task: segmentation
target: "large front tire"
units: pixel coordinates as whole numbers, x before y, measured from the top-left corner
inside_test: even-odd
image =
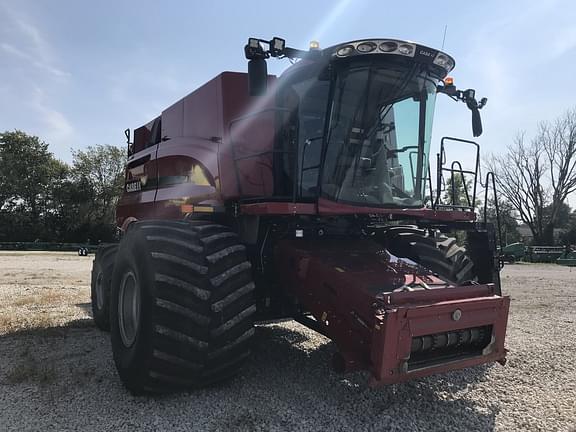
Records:
[[[476,273],[473,262],[466,248],[458,244],[456,239],[438,232],[434,233],[416,226],[392,226],[385,231],[386,246],[391,253],[400,257],[408,258],[437,274],[441,277],[455,284],[462,284],[476,279]]]
[[[249,356],[254,330],[254,314],[256,310],[253,294],[254,286],[244,247],[238,241],[237,236],[224,226],[205,221],[148,221],[134,223],[122,239],[114,271],[112,285],[111,335],[114,360],[122,382],[134,394],[175,391],[183,389],[203,386],[223,380],[236,374]]]

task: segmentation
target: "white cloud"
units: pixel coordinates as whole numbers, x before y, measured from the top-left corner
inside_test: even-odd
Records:
[[[70,74],[48,64],[44,62],[39,61],[33,56],[21,50],[10,44],[6,43],[0,43],[0,48],[6,52],[10,54],[28,62],[37,68],[45,71],[57,77],[69,77]]]
[[[51,46],[38,28],[29,20],[24,18],[18,13],[4,6],[5,15],[12,26],[7,26],[5,34],[8,34],[10,42],[4,41],[0,44],[0,48],[5,52],[22,60],[27,62],[33,66],[50,74],[55,77],[62,78],[70,77],[70,73],[66,72],[54,65],[54,52]]]
[[[26,36],[32,43],[35,47],[37,52],[41,54],[44,58],[48,54],[49,48],[45,40],[37,28],[30,23],[20,18],[13,17],[14,21],[20,30],[20,32]]]

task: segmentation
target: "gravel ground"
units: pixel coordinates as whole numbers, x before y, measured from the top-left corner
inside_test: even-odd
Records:
[[[507,266],[503,272],[504,289],[512,298],[507,346],[510,350],[508,364],[475,368],[379,389],[368,389],[365,374],[337,375],[328,368],[334,347],[327,339],[295,323],[259,326],[254,357],[241,376],[223,385],[190,393],[151,398],[133,398],[121,386],[113,364],[108,335],[94,328],[89,313],[89,280],[92,259],[63,253],[0,253],[0,431],[44,430],[92,430],[105,431],[142,430],[248,431],[257,430],[351,430],[436,431],[515,430],[576,431],[576,313],[576,269],[553,265],[521,264]]]

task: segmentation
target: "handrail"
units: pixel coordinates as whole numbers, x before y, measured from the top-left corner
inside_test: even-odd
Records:
[[[436,208],[434,200],[433,193],[432,181],[430,164],[429,162],[428,167],[428,180],[430,191],[430,195],[431,207],[434,211]]]
[[[485,192],[484,209],[484,213],[483,217],[484,223],[487,223],[487,212],[489,185],[489,179],[492,178],[492,187],[494,199],[495,208],[496,212],[496,219],[497,225],[500,250],[502,251],[503,246],[502,237],[499,208],[496,187],[495,177],[494,173],[491,171],[487,173],[485,179]]]
[[[469,207],[474,207],[474,203],[471,202],[467,186],[465,180],[464,172],[461,163],[458,161],[453,161],[451,165],[451,177],[452,199],[452,204],[455,205],[457,204],[455,200],[456,198],[456,190],[454,178],[455,171],[454,166],[458,166],[461,179],[467,202]]]
[[[451,173],[452,187],[452,200],[454,201],[455,194],[454,175],[455,172],[459,172],[461,176],[468,204],[471,208],[475,208],[477,188],[479,167],[480,169],[479,160],[480,147],[479,144],[473,141],[452,137],[442,137],[440,151],[437,155],[437,183],[436,206],[438,206],[441,202],[441,191],[444,179],[442,174],[445,170]],[[445,148],[447,141],[459,142],[472,145],[476,147],[475,158],[474,171],[470,170],[464,170],[460,162],[458,161],[453,161],[450,168],[444,167],[447,161]],[[472,197],[470,200],[470,195],[465,180],[464,174],[469,174],[474,176]],[[458,169],[454,168],[458,165]]]

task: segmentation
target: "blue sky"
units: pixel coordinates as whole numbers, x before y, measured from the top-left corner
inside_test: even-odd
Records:
[[[434,2],[426,1],[396,2],[376,0],[264,2],[182,1],[100,1],[54,0],[50,1],[0,0],[0,130],[20,129],[39,136],[50,144],[51,152],[64,161],[71,161],[70,149],[96,144],[124,145],[123,129],[140,126],[154,117],[164,108],[224,70],[246,71],[243,47],[248,36],[268,38],[277,35],[285,38],[290,46],[307,47],[310,40],[315,39],[324,47],[349,40],[367,37],[392,37],[417,41],[436,48],[441,47],[444,25],[448,25],[445,50],[456,59],[457,66],[452,74],[459,88],[476,88],[478,96],[490,99],[483,115],[485,134],[479,139],[484,153],[502,151],[520,129],[532,133],[539,119],[552,119],[576,104],[576,3],[572,1],[492,1],[474,2],[452,1]],[[433,145],[434,152],[442,135],[450,135],[471,138],[470,115],[465,106],[440,95],[436,109]],[[288,66],[287,62],[277,61],[269,65],[269,71],[278,73]]]

